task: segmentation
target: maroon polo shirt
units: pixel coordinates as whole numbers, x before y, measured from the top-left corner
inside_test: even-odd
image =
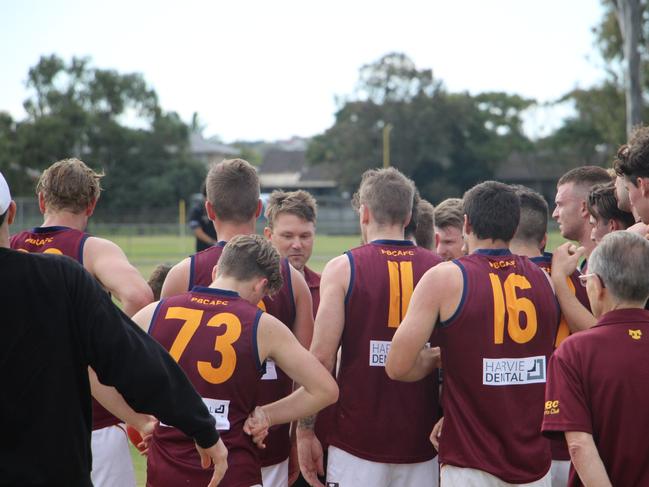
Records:
[[[550,360],[545,401],[545,411],[542,429],[547,436],[556,436],[565,431],[585,432],[592,435],[611,482],[616,486],[634,486],[649,485],[649,442],[646,437],[649,426],[649,312],[642,309],[623,309],[609,312],[601,317],[593,328],[571,336],[564,341]],[[574,487],[583,485],[572,466],[569,485]]]

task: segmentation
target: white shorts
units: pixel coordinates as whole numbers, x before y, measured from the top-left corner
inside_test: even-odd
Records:
[[[570,466],[571,462],[568,460],[564,461],[558,460],[552,460],[551,467],[551,475],[552,487],[567,487],[569,478],[569,474]]]
[[[129,443],[125,430],[121,425],[115,425],[92,431],[91,441],[92,457],[92,464],[91,479],[94,487],[135,487],[136,483],[133,465],[130,454]]]
[[[261,471],[262,475],[262,482],[264,487],[288,487],[288,458],[286,460],[277,464],[265,467],[262,467]]]
[[[512,487],[516,486],[527,487],[551,487],[551,474],[550,469],[544,477],[534,482],[521,484],[513,484],[505,482],[493,475],[481,470],[469,468],[464,468],[446,464],[441,466],[441,487]]]
[[[328,451],[327,478],[326,487],[354,487],[361,486],[384,487],[437,487],[439,474],[437,457],[426,462],[407,464],[394,464],[374,462],[357,457],[337,447],[329,446]]]

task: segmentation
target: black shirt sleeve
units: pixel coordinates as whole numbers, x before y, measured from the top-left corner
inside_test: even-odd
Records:
[[[200,447],[207,448],[213,446],[219,438],[214,419],[209,413],[201,398],[183,372],[170,355],[153,339],[144,332],[112,303],[108,295],[88,273],[79,266],[69,267],[68,274],[72,304],[75,308],[78,332],[88,363],[95,370],[102,384],[114,386],[135,410],[153,415],[163,422],[176,427],[188,436],[194,438]]]

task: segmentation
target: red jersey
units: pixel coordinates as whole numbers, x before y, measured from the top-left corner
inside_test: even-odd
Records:
[[[271,297],[266,296],[258,306],[291,328],[295,320],[295,303],[292,289],[290,265],[287,259],[281,259],[282,275],[284,283],[280,291]],[[258,400],[260,405],[271,403],[291,394],[293,384],[291,379],[269,359],[266,364],[266,373],[263,377]],[[191,257],[190,268],[190,285],[207,286],[212,282],[212,270],[218,262],[226,243],[222,241],[209,248],[195,254]],[[287,459],[290,451],[290,439],[289,434],[290,424],[272,426],[265,441],[267,447],[261,452],[262,466],[274,465]]]
[[[149,332],[176,360],[203,399],[216,421],[216,426],[228,450],[228,469],[220,485],[228,487],[246,487],[261,483],[261,466],[257,448],[243,430],[244,421],[257,405],[259,385],[262,372],[257,346],[257,326],[263,311],[239,297],[236,292],[196,286],[192,291],[163,300],[159,304],[152,318]],[[154,431],[153,441],[148,454],[147,486],[203,486],[208,484],[213,471],[202,469],[193,439],[173,427],[158,425]]]
[[[544,418],[542,428],[545,435],[554,436],[566,431],[586,432],[592,435],[612,485],[617,486],[649,486],[649,443],[644,432],[649,431],[649,388],[649,312],[642,309],[619,309],[602,315],[594,327],[571,336],[555,351],[549,365]],[[572,466],[569,486],[582,486],[581,481]]]
[[[320,296],[320,282],[321,278],[320,274],[312,270],[305,266],[304,269],[304,274],[305,280],[310,291],[312,299],[313,314],[314,320],[319,306]]]
[[[11,248],[32,253],[47,253],[68,256],[83,265],[83,253],[85,242],[90,235],[72,228],[61,226],[52,226],[48,227],[37,227],[29,231],[20,232],[12,237],[10,243]],[[96,430],[120,423],[119,419],[112,415],[93,398],[92,403],[92,414],[93,420],[92,429]]]
[[[512,255],[508,249],[481,250],[453,261],[462,271],[464,286],[461,302],[451,319],[439,324],[444,365],[444,391],[442,403],[445,414],[444,430],[440,443],[440,463],[485,471],[507,482],[515,484],[532,482],[541,478],[549,471],[551,462],[549,443],[540,433],[547,361],[552,352],[559,319],[558,303],[546,275],[526,257]]]
[[[579,281],[580,272],[576,270],[569,276],[568,281],[569,288],[574,292],[576,297],[583,306],[590,311],[590,304],[585,287]],[[552,460],[567,461],[571,460],[567,445],[564,437],[555,437],[550,440]],[[566,320],[562,313],[555,341],[555,348],[559,346],[571,333]],[[552,253],[544,252],[542,256],[529,259],[549,274],[551,274]]]
[[[349,286],[345,301],[345,325],[341,343],[342,353],[338,379],[340,394],[336,407],[333,427],[328,439],[331,444],[363,459],[385,463],[417,463],[432,459],[436,453],[429,440],[429,434],[438,417],[438,385],[437,373],[415,383],[398,382],[389,379],[384,369],[385,363],[392,338],[406,312],[414,287],[426,271],[442,261],[434,252],[415,246],[411,241],[377,240],[371,243],[348,251],[351,273]]]

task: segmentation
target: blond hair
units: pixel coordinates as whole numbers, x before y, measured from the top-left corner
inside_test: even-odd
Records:
[[[76,213],[81,213],[97,200],[101,191],[100,181],[104,174],[95,172],[79,159],[71,158],[57,161],[43,172],[36,186],[36,192],[42,194],[46,207],[54,211],[66,210]]]
[[[380,225],[387,225],[406,224],[411,217],[415,190],[414,182],[393,167],[382,169],[369,169],[363,174],[358,192],[354,197],[353,203],[357,206],[363,205],[368,207],[375,221]]]

